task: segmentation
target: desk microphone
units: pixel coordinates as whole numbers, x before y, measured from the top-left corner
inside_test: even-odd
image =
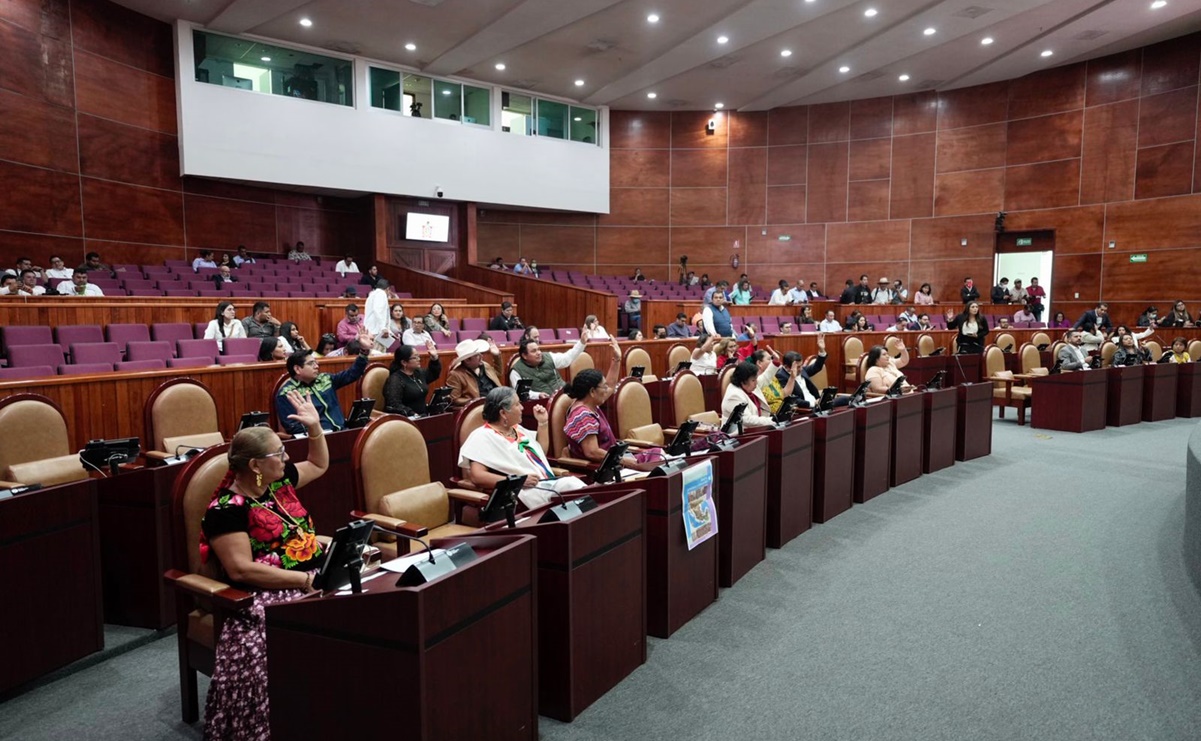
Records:
[[[408,567],[397,581],[397,586],[414,586],[429,582],[458,568],[476,559],[477,555],[470,543],[461,543],[446,549],[446,555],[440,560],[436,559],[428,542],[417,536],[413,536],[398,530],[387,528],[373,522],[372,530],[418,542],[425,547],[425,551],[428,555],[428,561],[420,561]]]
[[[181,458],[179,451],[186,448],[187,450],[182,457],[183,460],[189,460],[199,453],[203,452],[203,448],[194,447],[184,444],[182,445],[177,445],[175,449],[174,454],[177,459]]]
[[[377,531],[386,534],[412,541],[416,541],[426,549],[423,552],[428,554],[428,563],[436,563],[431,547],[427,541],[417,536],[410,535],[401,531],[387,528],[373,522],[373,531]]]
[[[959,369],[960,373],[961,384],[956,385],[971,385],[971,382],[968,381],[960,358],[960,353],[956,352],[953,356],[955,359]]]

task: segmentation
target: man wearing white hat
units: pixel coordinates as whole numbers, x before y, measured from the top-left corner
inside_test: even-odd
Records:
[[[486,396],[488,392],[502,384],[496,362],[500,355],[499,349],[492,340],[472,340],[468,339],[458,343],[455,348],[456,358],[451,364],[446,383],[451,389],[451,400],[454,407],[463,407],[475,399]],[[491,352],[493,361],[484,361],[483,352]]]
[[[641,316],[641,295],[639,290],[631,290],[628,298],[624,303],[624,310],[628,317],[629,327],[634,328],[640,328]]]

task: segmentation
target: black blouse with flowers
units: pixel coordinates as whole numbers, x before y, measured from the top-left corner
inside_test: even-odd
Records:
[[[293,463],[287,461],[283,478],[269,485],[267,492],[256,501],[228,489],[220,489],[213,498],[202,521],[200,547],[202,560],[207,561],[210,554],[209,540],[220,535],[233,532],[246,532],[249,537],[254,561],[278,568],[289,570],[307,571],[319,568],[323,549],[316,537],[311,517],[298,499],[292,482],[298,480],[298,471]]]

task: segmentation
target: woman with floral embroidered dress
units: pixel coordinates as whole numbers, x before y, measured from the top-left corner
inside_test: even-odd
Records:
[[[253,606],[226,619],[218,640],[214,669],[206,703],[205,739],[269,739],[265,625],[265,607],[296,599],[312,591],[312,583],[324,555],[310,516],[298,498],[295,490],[322,476],[328,467],[328,451],[317,411],[307,397],[291,391],[287,396],[296,411],[288,418],[303,424],[309,434],[308,460],[292,464],[277,434],[268,427],[250,427],[235,434],[228,453],[229,471],[217,488],[201,523],[200,550],[203,562],[215,555],[220,569],[233,586],[255,593]]]

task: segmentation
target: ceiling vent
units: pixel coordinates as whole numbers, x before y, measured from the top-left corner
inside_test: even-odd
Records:
[[[331,41],[323,45],[323,48],[340,53],[352,55],[357,55],[361,54],[361,46],[355,42],[347,41]]]
[[[926,79],[918,82],[914,87],[918,89],[935,89],[947,82],[944,80],[930,79]]]
[[[883,76],[883,72],[878,70],[874,70],[855,77],[855,82],[869,82],[878,79]]]
[[[410,2],[420,5],[431,7],[436,7],[442,4],[443,0],[410,0]]]
[[[609,51],[617,47],[619,45],[616,41],[608,39],[597,39],[587,44],[586,48],[591,51],[597,53],[601,53]]]
[[[712,69],[726,69],[736,64],[742,60],[739,56],[730,55],[714,60],[706,66]]]
[[[969,6],[952,14],[953,17],[958,17],[972,19],[978,18],[992,11],[992,8],[977,6]]]
[[[1108,31],[1094,30],[1089,30],[1080,33],[1072,37],[1074,40],[1089,41],[1095,40],[1105,35],[1107,35]]]
[[[786,66],[776,70],[771,76],[776,79],[794,79],[804,75],[805,74],[805,70],[801,68],[792,66]]]

